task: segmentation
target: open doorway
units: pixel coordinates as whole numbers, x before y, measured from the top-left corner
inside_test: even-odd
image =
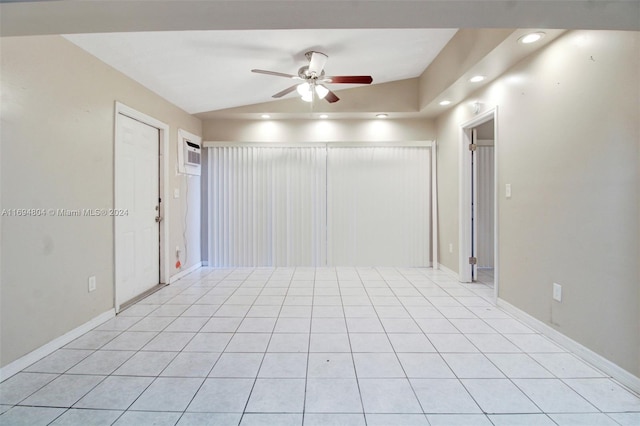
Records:
[[[471,154],[472,170],[472,237],[473,241],[471,257],[475,258],[475,264],[472,264],[472,281],[486,285],[492,289],[494,285],[494,238],[495,226],[494,222],[495,210],[495,182],[494,178],[495,172],[494,150],[495,146],[494,126],[496,122],[492,119],[472,129],[472,136],[475,147]]]
[[[493,296],[494,302],[497,298],[498,290],[498,243],[496,186],[497,176],[496,148],[497,144],[497,109],[492,109],[461,125],[460,170],[460,241],[459,278],[461,282],[474,283],[484,286],[482,293]]]

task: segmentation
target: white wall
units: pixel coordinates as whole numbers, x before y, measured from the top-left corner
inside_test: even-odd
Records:
[[[88,54],[59,36],[1,38],[2,109],[1,114],[1,201],[3,209],[22,208],[107,208],[113,206],[113,166],[114,108],[116,100],[170,125],[170,188],[182,188],[180,198],[169,200],[171,232],[169,242],[173,259],[176,245],[183,247],[183,212],[185,208],[185,176],[176,176],[177,128],[181,127],[193,133],[201,134],[201,122]],[[2,217],[2,240],[0,366],[5,365],[114,307],[113,219],[108,217]],[[193,208],[188,219],[190,259],[186,268],[199,262],[199,208]],[[199,178],[192,179],[191,203],[199,199]],[[87,279],[91,274],[97,277],[97,291],[87,292]],[[172,266],[172,275],[178,271]]]
[[[540,51],[526,58],[488,86],[438,118],[437,125],[439,147],[440,259],[445,266],[457,271],[458,211],[458,142],[460,124],[473,118],[470,102],[479,101],[486,108],[499,106],[497,139],[499,186],[502,195],[506,183],[512,184],[512,199],[499,198],[500,297],[636,375],[640,375],[640,276],[640,173],[639,153],[640,145],[640,56],[640,36],[639,32],[573,31],[562,36]],[[563,285],[563,303],[551,301],[553,281]],[[454,243],[454,253],[448,253],[448,243]]]
[[[418,119],[381,119],[359,120],[352,119],[336,120],[249,120],[243,119],[219,120],[207,120],[203,122],[203,140],[208,141],[241,142],[333,142],[418,141],[432,140],[435,136],[435,129],[432,120]]]

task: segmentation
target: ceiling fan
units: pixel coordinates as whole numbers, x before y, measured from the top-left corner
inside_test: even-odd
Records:
[[[309,51],[304,54],[309,61],[309,65],[302,66],[298,71],[297,75],[283,73],[258,69],[250,70],[255,73],[270,75],[288,78],[295,80],[301,81],[292,86],[273,95],[272,98],[280,98],[296,90],[301,96],[304,101],[311,102],[316,98],[320,99],[324,99],[330,103],[338,102],[339,98],[336,94],[326,87],[326,84],[371,84],[373,80],[371,76],[325,76],[324,67],[328,58],[326,54],[315,51]]]

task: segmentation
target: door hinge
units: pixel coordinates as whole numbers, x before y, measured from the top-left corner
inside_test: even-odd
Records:
[[[476,151],[477,147],[477,144],[471,143],[473,144],[469,144],[469,150],[472,151]]]
[[[477,263],[477,258],[475,257],[469,257],[469,264],[472,265],[476,265]]]

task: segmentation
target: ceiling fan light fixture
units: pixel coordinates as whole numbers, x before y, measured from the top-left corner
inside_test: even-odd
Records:
[[[315,88],[316,93],[319,99],[324,99],[327,95],[329,91],[327,88],[321,85],[316,85]]]
[[[306,96],[310,96],[310,84],[306,82],[298,85],[296,89],[299,95],[303,97],[303,98]]]
[[[304,54],[310,63],[298,69],[298,75],[289,74],[273,71],[258,69],[252,69],[251,72],[268,75],[298,80],[303,82],[291,86],[273,95],[272,98],[279,99],[295,91],[301,96],[302,100],[306,102],[313,102],[314,98],[323,99],[329,103],[334,103],[341,100],[335,93],[325,86],[325,84],[372,84],[373,78],[369,75],[358,75],[336,76],[325,77],[325,72],[324,67],[326,63],[328,56],[322,52],[310,51]]]

